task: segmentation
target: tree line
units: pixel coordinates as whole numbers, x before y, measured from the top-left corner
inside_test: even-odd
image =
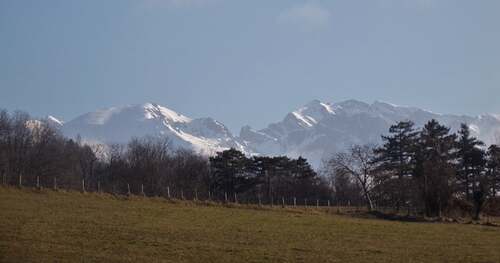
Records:
[[[431,120],[421,129],[417,130],[412,121],[402,121],[390,127],[388,135],[382,136],[383,146],[353,146],[348,151],[336,154],[324,164],[324,171],[333,183],[333,195],[337,199],[363,203],[372,211],[376,206],[390,207],[398,212],[404,209],[412,209],[429,216],[438,216],[455,211],[468,213],[477,219],[487,203],[495,201],[500,190],[500,147],[496,145],[486,147],[484,143],[472,136],[468,125],[462,124],[460,129],[456,134],[450,133],[450,128],[444,126],[435,120]]]
[[[62,188],[71,189],[83,189],[87,191],[100,191],[118,194],[135,194],[192,199],[197,198],[216,200],[236,200],[264,204],[281,203],[285,197],[290,204],[292,198],[307,200],[328,199],[330,193],[326,181],[315,172],[305,158],[292,159],[284,156],[274,157],[257,156],[249,157],[234,149],[226,150],[208,158],[187,150],[173,148],[168,138],[155,137],[133,138],[127,145],[87,145],[79,139],[70,139],[63,136],[45,120],[34,120],[25,112],[15,112],[11,114],[4,110],[0,114],[0,175],[4,184]]]
[[[93,170],[91,168],[97,161],[94,151],[88,146],[82,145],[75,141],[66,139],[55,129],[48,124],[48,122],[32,120],[28,114],[18,111],[11,114],[4,110],[0,110],[0,173],[1,179],[4,184],[18,184],[23,182],[35,182],[36,177],[46,179],[50,176],[51,182],[56,181],[60,186],[70,187],[74,186],[79,179],[91,178]],[[45,182],[48,180],[41,180]]]

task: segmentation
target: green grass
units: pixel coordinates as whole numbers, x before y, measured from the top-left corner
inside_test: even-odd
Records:
[[[69,261],[84,262],[500,262],[500,228],[475,225],[428,223],[411,223],[355,218],[314,211],[273,209],[264,210],[201,205],[185,202],[174,203],[161,199],[152,199],[117,197],[109,195],[45,190],[21,189],[0,187],[0,262],[65,262]]]

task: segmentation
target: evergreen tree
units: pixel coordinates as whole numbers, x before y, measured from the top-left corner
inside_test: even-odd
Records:
[[[257,176],[259,184],[258,191],[257,189],[257,194],[262,197],[263,195],[266,200],[270,200],[273,192],[273,174],[272,172],[274,164],[274,160],[272,157],[262,156],[254,156],[252,163],[252,167],[253,173]]]
[[[297,159],[291,161],[291,173],[292,177],[293,191],[291,194],[296,197],[304,197],[318,194],[317,192],[315,193],[318,182],[316,173],[308,162],[305,158],[300,157]]]
[[[212,170],[212,188],[221,195],[226,194],[230,196],[236,193],[240,193],[244,192],[253,186],[255,180],[249,172],[251,165],[250,160],[241,152],[233,148],[222,152],[218,152],[216,156],[210,158],[210,162]]]
[[[472,201],[474,194],[478,189],[481,177],[484,171],[484,167],[486,162],[485,157],[485,152],[478,147],[484,146],[484,143],[471,136],[469,127],[465,124],[461,124],[461,128],[458,132],[457,149],[458,147],[457,157],[458,161],[457,168],[457,182],[467,201]]]
[[[500,189],[500,147],[496,145],[491,145],[488,149],[488,154],[487,152],[488,157],[487,166],[487,174],[492,196],[494,197],[499,193]]]
[[[409,201],[411,190],[411,178],[415,169],[415,150],[418,133],[414,128],[414,123],[410,121],[402,121],[390,127],[389,132],[390,136],[382,136],[383,146],[375,150],[375,161],[378,165],[378,170],[383,172],[378,173],[378,176],[383,178],[377,178],[377,180],[387,186],[387,190],[394,193],[395,205],[398,211],[401,206]]]
[[[419,182],[424,209],[427,216],[441,216],[442,212],[446,207],[454,191],[453,187],[454,183],[455,170],[453,164],[455,157],[455,141],[456,135],[449,133],[450,129],[441,125],[435,120],[431,120],[424,126],[419,139],[419,145],[416,156],[417,162],[415,175]]]

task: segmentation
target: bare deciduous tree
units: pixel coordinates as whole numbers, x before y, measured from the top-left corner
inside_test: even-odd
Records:
[[[335,154],[333,158],[328,161],[328,166],[337,176],[351,178],[351,180],[355,182],[361,190],[366,203],[366,205],[369,210],[373,210],[374,206],[371,194],[374,185],[373,174],[376,168],[372,161],[374,157],[373,147],[368,145],[361,146],[359,145],[354,145],[346,152],[339,153]]]

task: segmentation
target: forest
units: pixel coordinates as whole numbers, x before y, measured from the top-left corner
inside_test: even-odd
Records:
[[[66,138],[46,121],[33,119],[26,113],[17,111],[12,113],[2,110],[0,114],[0,173],[3,184],[44,188],[67,189],[118,194],[153,196],[182,199],[248,203],[264,205],[312,205],[363,206],[370,210],[390,208],[397,213],[413,213],[433,217],[457,214],[478,219],[485,211],[498,213],[498,196],[500,189],[500,147],[496,145],[487,146],[472,136],[469,127],[464,123],[456,134],[432,119],[420,130],[410,121],[402,121],[391,126],[387,134],[382,137],[382,145],[354,145],[344,152],[337,153],[326,160],[320,170],[315,171],[305,158],[299,157],[295,159],[284,156],[247,156],[235,149],[228,149],[210,157],[201,156],[191,151],[173,148],[168,138],[155,137],[133,138],[127,145],[87,145],[79,138],[74,139]]]

